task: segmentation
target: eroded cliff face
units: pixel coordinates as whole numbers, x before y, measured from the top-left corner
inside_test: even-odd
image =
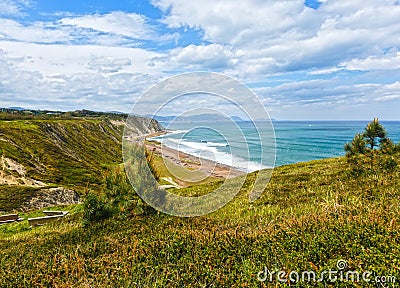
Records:
[[[106,165],[114,163],[122,163],[122,140],[123,132],[127,124],[122,120],[105,120],[81,119],[73,120],[28,120],[0,121],[0,211],[8,210],[4,206],[8,198],[12,196],[13,191],[20,191],[25,187],[27,191],[35,191],[36,200],[30,201],[29,193],[25,193],[27,198],[21,202],[21,206],[25,211],[31,203],[32,208],[46,207],[46,205],[71,204],[77,203],[76,192],[81,193],[88,187],[95,189],[102,183]],[[129,126],[132,132],[138,135],[146,135],[158,132],[164,129],[156,120],[140,117],[130,117]],[[64,192],[75,197],[62,197]],[[50,186],[58,188],[46,188]]]
[[[125,124],[126,125],[124,133],[125,138],[130,138],[140,136],[152,134],[163,131],[164,127],[157,121],[153,119],[135,116],[130,116],[127,120]]]

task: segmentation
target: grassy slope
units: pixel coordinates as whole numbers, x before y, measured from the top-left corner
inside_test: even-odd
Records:
[[[68,221],[53,224],[30,230],[19,227],[22,223],[6,228],[13,231],[0,233],[0,261],[2,265],[0,272],[1,286],[47,285],[101,287],[105,286],[158,287],[212,287],[262,287],[257,280],[257,272],[264,268],[300,271],[334,269],[339,258],[348,261],[349,269],[360,271],[369,270],[378,275],[393,275],[400,279],[400,199],[400,173],[398,169],[385,175],[353,176],[344,159],[328,159],[285,166],[275,169],[272,179],[261,198],[252,204],[247,201],[247,194],[255,175],[249,175],[239,195],[229,204],[211,215],[193,218],[179,218],[163,215],[144,216],[123,220],[111,219],[84,229],[80,223],[81,216],[79,212],[70,217]],[[213,187],[209,185],[191,187],[181,192],[187,195],[203,194]],[[352,287],[352,283],[336,283],[331,286]],[[265,282],[264,286],[275,286],[276,282],[271,283]],[[320,287],[326,287],[329,283],[320,283]]]
[[[159,183],[162,185],[166,185],[170,184],[169,182],[161,179],[165,177],[171,179],[183,187],[191,186],[196,185],[208,183],[218,180],[218,178],[216,177],[204,175],[202,172],[194,172],[188,173],[187,168],[178,165],[168,159],[165,159],[158,155],[153,155],[152,160],[153,164],[157,171],[159,178]],[[201,179],[201,182],[196,180]],[[168,161],[168,164],[164,163]],[[187,180],[185,181],[181,179]]]
[[[120,140],[122,127],[115,126],[108,121],[96,120],[74,119],[76,120],[26,120],[0,121],[0,154],[12,159],[23,165],[27,170],[26,176],[46,183],[51,185],[71,187],[78,191],[83,191],[87,185],[94,187],[102,182],[102,173],[108,163],[121,162],[121,144]],[[17,208],[24,201],[37,190],[27,187],[0,185],[0,210],[9,211]]]

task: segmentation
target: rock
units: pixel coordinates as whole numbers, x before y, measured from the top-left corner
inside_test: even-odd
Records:
[[[41,209],[52,206],[61,205],[65,205],[76,204],[80,203],[80,197],[78,193],[70,189],[63,187],[58,187],[56,188],[51,188],[41,189],[36,196],[30,199],[24,206],[24,210]]]
[[[143,135],[156,133],[162,131],[164,131],[164,128],[160,123],[153,119],[135,116],[130,116],[127,120],[125,125],[126,125],[124,132],[124,136],[127,137],[134,137]]]

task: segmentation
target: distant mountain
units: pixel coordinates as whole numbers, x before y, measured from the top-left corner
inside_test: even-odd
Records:
[[[240,122],[245,121],[243,119],[238,116],[232,116],[231,119],[236,122]]]
[[[19,110],[17,111],[30,110],[25,108],[19,107],[10,107],[6,109],[13,110]]]
[[[148,114],[143,116],[146,117],[152,118],[160,122],[170,122],[174,121],[181,122],[191,122],[189,123],[196,122],[226,122],[231,120],[236,122],[251,121],[249,120],[245,120],[238,116],[232,116],[228,118],[218,114],[205,113],[205,114],[194,115],[190,116],[162,116],[158,115],[154,116]],[[259,118],[254,120],[254,121],[258,122],[262,122],[277,121],[279,121],[273,118],[269,119],[263,118]]]
[[[145,115],[146,117],[150,117],[160,122],[169,122],[173,121],[176,117],[177,116],[158,116],[160,115],[153,116],[149,115]]]
[[[279,121],[277,119],[273,118],[268,119],[264,118],[260,118],[253,120],[256,122],[264,122],[275,121]]]
[[[206,114],[202,114],[187,116],[156,116],[144,115],[147,117],[151,117],[156,120],[160,122],[169,122],[173,121],[180,122],[191,122],[189,123],[196,122],[226,122],[232,120],[238,122],[243,121],[243,119],[237,116],[233,116],[229,118],[223,116],[219,114],[218,114],[204,113]]]
[[[176,121],[186,122],[190,121],[191,122],[226,122],[231,120],[219,114],[198,114],[200,115],[184,116],[180,116],[176,118]]]
[[[127,114],[126,113],[118,111],[108,111],[104,113],[114,114],[121,115]]]

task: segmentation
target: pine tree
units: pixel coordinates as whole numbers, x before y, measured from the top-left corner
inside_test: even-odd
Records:
[[[397,160],[392,156],[400,151],[400,143],[395,145],[391,139],[387,137],[387,133],[384,127],[379,122],[377,118],[376,118],[368,124],[362,134],[356,134],[352,141],[344,145],[344,149],[348,158],[348,162],[353,166],[353,171],[360,173],[367,171],[374,173],[392,171],[398,166]],[[378,150],[373,148],[378,147]]]
[[[344,149],[346,151],[346,155],[349,156],[351,156],[361,154],[365,154],[366,152],[366,144],[367,144],[364,138],[363,134],[357,133],[351,143],[346,143]]]
[[[374,118],[374,120],[367,125],[363,134],[363,135],[366,139],[367,144],[371,147],[368,147],[372,150],[380,144],[377,143],[378,137],[380,143],[384,142],[387,136],[387,133],[384,127],[379,123],[378,118]]]

